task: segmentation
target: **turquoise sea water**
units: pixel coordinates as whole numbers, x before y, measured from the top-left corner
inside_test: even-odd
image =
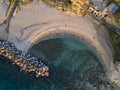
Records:
[[[85,45],[81,42],[76,39],[68,37],[63,37],[59,38],[51,39],[43,41],[42,41],[31,48],[29,51],[31,53],[38,57],[43,57],[46,63],[49,65],[50,69],[50,73],[49,77],[42,77],[36,78],[33,74],[29,74],[24,72],[20,72],[19,67],[15,65],[11,64],[11,62],[5,58],[4,57],[0,57],[0,90],[100,90],[100,88],[105,88],[105,90],[107,89],[108,85],[104,71],[104,70],[97,57],[90,48]]]

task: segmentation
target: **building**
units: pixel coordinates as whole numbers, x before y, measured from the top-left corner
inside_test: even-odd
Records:
[[[104,13],[95,9],[94,7],[89,7],[88,11],[92,13],[95,17],[100,17],[98,18],[103,19],[105,17],[106,17],[107,14]]]
[[[113,13],[114,13],[118,10],[118,6],[116,4],[112,3],[110,5],[109,3],[108,9]]]

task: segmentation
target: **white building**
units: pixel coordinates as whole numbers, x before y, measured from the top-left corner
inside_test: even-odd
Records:
[[[106,14],[100,11],[99,11],[92,7],[89,7],[88,11],[89,9],[89,13],[90,12],[95,15],[95,16],[101,18],[99,19],[103,19],[106,15]]]

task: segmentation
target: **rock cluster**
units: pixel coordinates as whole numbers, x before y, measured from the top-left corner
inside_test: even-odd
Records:
[[[49,75],[48,70],[49,72],[49,68],[40,60],[36,57],[32,55],[25,52],[23,52],[19,50],[17,50],[17,48],[12,44],[6,41],[2,40],[0,40],[0,55],[1,55],[8,58],[9,60],[10,58],[10,61],[17,65],[22,69],[20,70],[23,70],[27,72],[33,72],[35,73],[37,77],[42,76],[47,76]]]

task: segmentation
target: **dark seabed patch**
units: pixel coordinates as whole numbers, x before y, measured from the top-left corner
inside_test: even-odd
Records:
[[[97,57],[90,48],[85,45],[81,42],[76,39],[69,37],[62,37],[60,38],[51,39],[43,41],[42,41],[32,47],[29,51],[29,52],[38,57],[43,57],[46,62],[49,65],[50,69],[50,73],[49,77],[42,77],[36,78],[34,75],[25,73],[26,72],[20,72],[18,67],[15,65],[11,64],[11,62],[5,58],[1,56],[0,59],[0,90],[105,90],[110,87],[111,88],[112,88],[109,84],[105,74],[102,66]]]

